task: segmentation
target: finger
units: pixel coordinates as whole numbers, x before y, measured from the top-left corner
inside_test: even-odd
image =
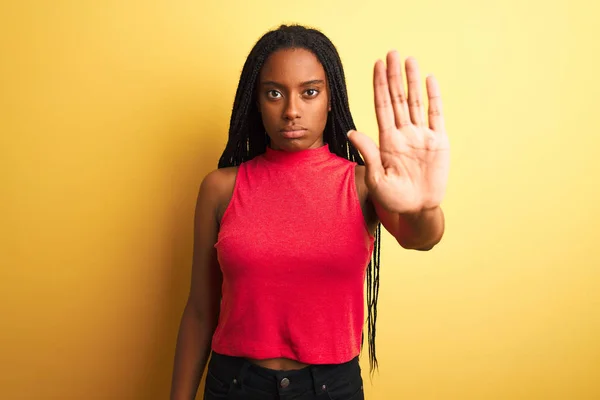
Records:
[[[429,106],[428,109],[428,114],[429,126],[434,132],[441,133],[445,132],[445,124],[443,115],[441,95],[438,83],[434,76],[431,75],[427,77],[426,82],[428,97]]]
[[[365,162],[365,166],[369,171],[369,173],[376,173],[383,169],[380,152],[379,149],[373,140],[363,133],[354,130],[348,131],[348,138],[350,141],[361,154]]]
[[[404,85],[401,68],[401,63],[399,55],[396,51],[390,51],[387,56],[387,77],[389,84],[389,89],[395,120],[396,127],[401,128],[411,123],[406,94],[404,89]]]
[[[388,82],[386,74],[386,69],[384,64],[380,59],[375,63],[373,81],[375,106],[376,116],[380,134],[380,139],[395,128],[394,112],[393,110],[388,87]]]
[[[416,59],[411,57],[406,60],[406,71],[408,87],[408,106],[412,123],[418,126],[425,126],[421,88],[421,82],[419,68]]]

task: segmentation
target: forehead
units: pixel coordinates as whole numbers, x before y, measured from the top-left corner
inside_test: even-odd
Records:
[[[260,81],[273,81],[290,84],[298,83],[316,79],[325,80],[325,72],[323,67],[315,55],[311,52],[302,48],[296,48],[292,49],[281,49],[270,55],[261,70],[260,77]]]

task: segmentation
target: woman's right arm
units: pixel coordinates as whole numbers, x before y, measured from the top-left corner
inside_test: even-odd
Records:
[[[218,232],[217,212],[225,191],[224,184],[227,180],[224,171],[216,170],[207,175],[202,182],[197,199],[194,221],[194,241],[191,285],[187,303],[181,319],[177,341],[172,379],[170,400],[191,400],[195,399],[199,384],[210,353],[211,342],[218,320],[221,292],[222,277],[214,246],[217,240]]]

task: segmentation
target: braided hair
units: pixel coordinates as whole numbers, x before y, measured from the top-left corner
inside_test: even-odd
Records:
[[[263,65],[270,55],[281,49],[302,48],[312,52],[323,66],[330,89],[331,107],[323,134],[323,141],[328,144],[332,153],[361,165],[365,163],[357,150],[347,138],[345,133],[352,129],[356,129],[349,107],[345,76],[340,57],[333,43],[320,31],[299,25],[281,25],[279,28],[268,32],[258,40],[245,61],[237,89],[230,121],[228,141],[218,163],[218,168],[237,166],[265,152],[269,143],[256,102],[256,93],[257,79]],[[381,226],[379,222],[375,233],[374,250],[367,269],[367,287],[369,363],[371,372],[378,366],[375,348],[375,341],[379,284]],[[361,339],[361,348],[364,344],[364,332]]]

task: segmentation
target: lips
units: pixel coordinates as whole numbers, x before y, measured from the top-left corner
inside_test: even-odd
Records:
[[[286,132],[303,131],[307,129],[301,126],[290,126],[292,127],[288,127],[281,129],[282,132]]]
[[[298,138],[304,135],[306,131],[307,130],[303,127],[297,126],[292,126],[294,127],[290,127],[282,129],[281,131],[284,137],[289,138]]]

